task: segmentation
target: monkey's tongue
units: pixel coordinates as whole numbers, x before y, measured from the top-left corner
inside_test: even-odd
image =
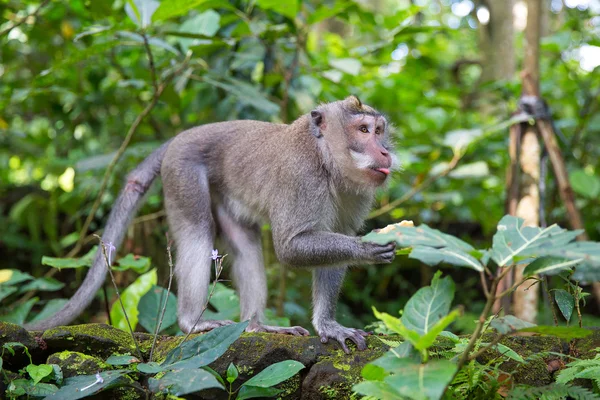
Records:
[[[389,175],[390,174],[390,170],[387,168],[376,168],[376,171],[378,171],[385,174],[385,175]]]

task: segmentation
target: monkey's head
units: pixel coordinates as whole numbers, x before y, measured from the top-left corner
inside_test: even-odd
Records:
[[[383,185],[397,162],[396,158],[392,151],[389,135],[389,127],[386,118],[381,113],[369,106],[365,105],[355,96],[350,96],[344,100],[321,105],[310,114],[311,131],[317,140],[326,142],[328,146],[320,146],[329,152],[331,157],[344,178],[362,186],[375,187]]]

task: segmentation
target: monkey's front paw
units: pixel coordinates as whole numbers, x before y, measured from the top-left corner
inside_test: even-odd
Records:
[[[336,322],[327,324],[319,328],[319,335],[322,343],[328,343],[329,339],[334,339],[339,343],[346,354],[350,354],[350,351],[346,344],[346,340],[348,339],[355,343],[358,349],[362,351],[367,348],[365,337],[371,334],[359,329],[344,327]]]
[[[364,244],[367,255],[367,261],[372,263],[379,264],[384,264],[391,263],[395,257],[396,243],[394,242],[383,245],[378,244],[369,242],[364,243]]]
[[[253,323],[251,323],[246,329],[247,332],[267,332],[272,333],[287,334],[297,336],[309,336],[309,332],[305,329],[299,326],[287,327],[271,326]]]

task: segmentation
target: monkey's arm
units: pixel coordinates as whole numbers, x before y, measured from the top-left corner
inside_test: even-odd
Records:
[[[362,242],[359,237],[345,235],[337,233],[324,231],[304,231],[293,236],[274,240],[275,250],[281,262],[294,267],[337,266],[341,264],[350,264],[371,263],[376,264],[389,263],[393,260],[395,253],[395,244],[380,245],[372,243]],[[274,238],[281,237],[275,229]]]

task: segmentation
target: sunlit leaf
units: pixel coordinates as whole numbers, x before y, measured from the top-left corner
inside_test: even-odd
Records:
[[[267,388],[278,384],[292,377],[293,376],[305,367],[302,363],[294,360],[286,360],[271,365],[266,368],[251,378],[242,385],[246,386],[250,386]]]
[[[131,328],[135,330],[138,322],[138,305],[141,298],[156,284],[157,278],[156,268],[140,276],[121,293],[121,299],[131,325]],[[110,312],[110,314],[113,325],[123,330],[127,331],[129,330],[126,319],[121,306],[121,302],[118,299],[113,302]]]

